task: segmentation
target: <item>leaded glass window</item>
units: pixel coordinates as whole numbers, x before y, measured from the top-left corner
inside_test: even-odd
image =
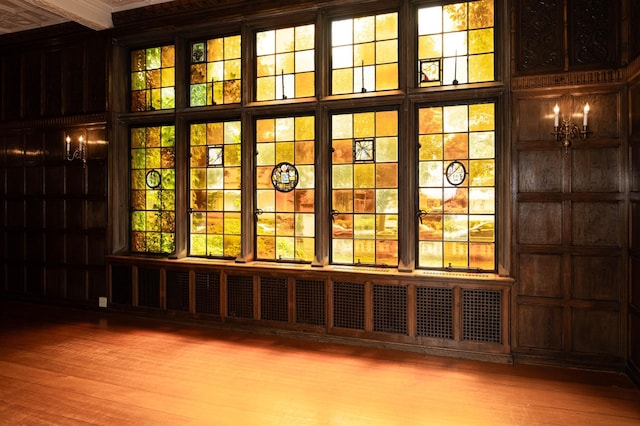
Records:
[[[171,126],[148,127],[132,128],[130,133],[131,145],[131,251],[137,253],[161,253],[168,254],[175,251],[175,127]]]
[[[379,15],[333,21],[331,29],[332,63],[332,85],[331,92],[333,95],[398,89],[398,13],[388,13]]]
[[[256,101],[278,100],[293,98],[310,97],[315,95],[315,24],[306,25],[259,32],[256,35]]]
[[[494,7],[493,0],[478,0],[478,1],[454,3],[441,6],[431,6],[418,9],[418,86],[423,87],[493,81],[495,77],[494,68]]]
[[[241,71],[242,67],[241,54],[241,35],[216,38],[195,42],[191,44],[190,89],[190,107],[236,103],[241,102]]]
[[[131,53],[131,111],[149,111],[175,108],[175,49],[173,45],[134,50]]]
[[[331,183],[332,193],[332,242],[331,249],[332,263],[343,264],[397,266],[398,260],[398,111],[378,111],[341,114],[331,116],[332,146]]]
[[[422,268],[449,268],[495,270],[495,239],[496,219],[495,104],[491,103],[428,107],[419,109],[418,205],[418,265]]]
[[[241,249],[241,197],[242,193],[241,170],[241,123],[237,121],[198,123],[190,125],[190,159],[189,184],[190,240],[189,253],[194,256],[223,257],[238,257]]]
[[[263,260],[312,261],[315,253],[315,120],[313,116],[274,118],[256,120],[256,127],[256,257]]]

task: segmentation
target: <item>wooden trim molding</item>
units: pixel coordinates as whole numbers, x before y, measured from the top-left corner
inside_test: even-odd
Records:
[[[598,84],[614,84],[625,83],[627,80],[627,69],[620,69],[616,70],[600,70],[576,72],[560,73],[541,75],[517,77],[512,78],[511,83],[511,90],[514,92],[533,89],[550,88],[558,88],[581,85],[579,86]]]

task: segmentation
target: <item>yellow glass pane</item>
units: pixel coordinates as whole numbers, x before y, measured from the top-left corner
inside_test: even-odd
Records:
[[[444,159],[452,160],[468,158],[468,133],[454,133],[450,134],[444,134]]]
[[[397,163],[391,163],[387,164],[376,164],[376,188],[397,188],[398,184],[398,172]]]
[[[231,60],[225,61],[224,66],[224,79],[229,80],[239,79],[241,76],[241,59]]]
[[[419,37],[418,42],[418,57],[422,59],[434,58],[438,58],[442,56],[442,35],[438,34],[434,35],[424,36]]]
[[[214,191],[207,191],[207,202],[206,209],[212,211],[222,211],[224,202],[223,191],[218,190]]]
[[[397,39],[394,39],[375,43],[376,64],[382,64],[396,62],[398,61],[398,43]]]
[[[350,138],[346,140],[332,140],[332,163],[334,164],[347,163],[351,163],[353,160],[353,142]]]
[[[146,69],[146,54],[145,50],[135,50],[131,52],[131,65],[132,71],[142,71]]]
[[[354,226],[354,238],[364,238],[373,239],[375,236],[375,214],[358,214],[354,216],[353,220]]]
[[[358,213],[375,213],[376,209],[375,200],[376,202],[376,196],[375,189],[355,189],[353,192],[353,212]]]
[[[315,241],[311,238],[296,238],[296,258],[306,261],[312,261],[315,251]]]
[[[146,174],[146,170],[132,170],[131,173],[131,188],[134,189],[141,189],[141,190],[146,188],[146,182],[145,178]]]
[[[478,268],[487,270],[491,270],[495,269],[495,244],[488,244],[470,244],[469,247],[470,252],[469,255],[469,268]]]
[[[272,76],[276,74],[275,55],[268,55],[266,56],[261,56],[257,58],[256,73],[257,77]]]
[[[442,198],[443,193],[441,188],[421,188],[419,192],[419,208],[429,213],[437,213],[443,211]],[[433,236],[436,232],[440,233],[437,238],[441,238],[442,222],[440,216],[424,216],[420,223],[420,232]]]
[[[365,164],[354,164],[354,188],[371,188],[375,187],[375,165],[370,163]]]
[[[258,236],[256,240],[257,257],[264,259],[275,259],[276,254],[275,253],[275,238],[273,237],[262,236]]]
[[[393,39],[398,37],[398,26],[397,13],[390,13],[386,14],[376,15],[376,40],[382,40]]]
[[[468,268],[468,248],[469,244],[460,242],[444,242],[444,263],[446,267],[461,268]]]
[[[434,135],[420,135],[419,138],[419,161],[433,160],[437,160],[442,159],[442,155],[443,143],[442,135],[438,134]]]
[[[469,106],[469,131],[482,131],[495,129],[495,108],[493,104],[477,104]]]
[[[377,137],[376,139],[376,143],[375,162],[398,162],[398,137]]]
[[[257,142],[261,143],[262,142],[266,142],[275,141],[275,120],[266,119],[264,120],[258,120],[256,123],[256,136]]]
[[[224,170],[221,168],[206,168],[207,180],[207,189],[224,189]]]
[[[241,205],[241,192],[238,190],[225,190],[224,193],[224,211],[240,211]]]
[[[295,148],[293,142],[281,142],[276,144],[276,154],[275,163],[285,162],[295,163],[295,157],[294,152]]]
[[[332,139],[338,139],[353,138],[353,118],[351,114],[332,115]]]
[[[276,234],[280,236],[294,236],[294,225],[295,223],[293,214],[288,214],[280,213],[276,215],[276,220],[275,224],[276,228]]]
[[[315,59],[313,50],[306,50],[300,51],[295,52],[295,72],[298,73],[305,72],[314,71],[315,67],[315,62],[314,64]]]
[[[257,148],[256,165],[276,165],[275,158],[275,144],[271,143],[260,143]]]
[[[332,204],[333,208],[340,212],[352,211],[353,207],[353,191],[349,190],[336,190],[332,191]],[[351,216],[347,215],[336,215],[333,221],[338,224],[345,225],[344,227],[351,229]],[[348,222],[349,226],[346,226]],[[335,226],[334,229],[335,232]]]
[[[493,158],[495,155],[495,136],[494,132],[480,132],[476,133],[469,133],[470,153],[470,158]]]
[[[353,93],[353,69],[349,68],[334,70],[332,73],[332,94],[336,95],[339,94]]]
[[[419,111],[419,134],[440,133],[443,131],[443,113],[442,108],[438,107],[433,108],[421,108]]]
[[[345,19],[347,20],[333,21],[332,23],[331,36],[332,46],[349,45],[353,43],[353,19]]]
[[[354,37],[353,42],[354,44],[361,43],[369,42],[375,40],[375,20],[373,16],[365,17],[353,19],[353,31]]]
[[[398,136],[398,128],[397,111],[380,111],[375,113],[376,126],[376,130],[375,134],[377,137],[386,136]]]
[[[371,42],[372,43],[360,44],[353,46],[353,63],[357,65],[373,65],[376,61],[376,47],[375,43]]]
[[[241,235],[241,213],[224,213],[224,232],[227,234],[232,234]]]
[[[295,70],[295,55],[292,51],[287,53],[280,53],[275,56],[275,66],[276,74],[292,74]]]
[[[224,57],[224,39],[220,38],[215,38],[217,39],[212,39],[207,41],[207,61],[221,61]]]
[[[256,35],[256,52],[257,56],[270,55],[275,54],[275,33],[274,29],[269,31],[259,32]]]
[[[469,172],[470,176],[470,185],[475,186],[493,186],[495,183],[495,160],[472,160],[470,163],[470,168]]]
[[[469,29],[490,27],[494,26],[494,0],[481,0],[477,1],[473,1],[469,3]]]
[[[443,266],[443,262],[442,243],[436,242],[423,242],[425,241],[419,243],[419,264],[424,267],[431,268],[440,268]]]
[[[224,151],[224,162],[226,167],[233,166],[241,166],[241,147],[238,143],[234,145],[229,145],[225,146]]]
[[[174,46],[163,46],[162,49],[162,67],[173,67],[175,64],[175,51]]]
[[[220,61],[219,62],[207,63],[207,83],[211,83],[216,84],[217,88],[220,86],[220,82],[224,79],[224,62]]]
[[[233,121],[231,122],[224,122],[224,144],[241,144],[241,122],[237,121]]]
[[[486,54],[484,55],[475,55],[469,57],[469,82],[493,81],[495,77],[494,70],[494,54]]]
[[[297,142],[295,145],[295,157],[297,165],[308,164],[314,164],[314,142],[310,141],[311,142]]]
[[[264,77],[257,79],[257,94],[256,98],[258,101],[271,100],[275,99],[275,91],[276,93],[275,84],[275,77]]]
[[[467,3],[458,3],[443,6],[443,32],[461,31],[467,29]]]
[[[295,97],[311,97],[315,95],[315,84],[314,73],[310,72],[310,73],[295,74]]]
[[[443,55],[449,57],[457,56],[466,55],[468,47],[467,44],[467,32],[456,32],[452,33],[445,33],[443,36]]]
[[[314,191],[311,189],[297,189],[295,192],[295,212],[303,212],[314,213]],[[310,223],[310,227],[304,226],[304,230],[302,235],[312,236],[314,225]],[[306,223],[314,214],[307,214],[305,215],[299,215],[296,217],[301,217]],[[310,184],[299,185],[299,187],[304,188],[304,187],[311,188],[313,187],[313,182],[309,182]],[[303,172],[300,175],[311,175],[311,173]],[[311,167],[302,166],[306,169],[311,169]],[[309,180],[304,178],[300,180]]]
[[[175,68],[164,68],[166,69],[162,69],[161,78],[161,83],[163,87],[173,86],[175,83]]]
[[[276,201],[275,208],[277,212],[293,212],[295,207],[295,202],[294,191],[285,193],[278,191],[275,194],[275,199]]]
[[[312,24],[309,25],[299,26],[295,28],[295,42],[296,50],[301,50],[314,49],[315,43],[315,26]]]
[[[463,105],[459,105],[455,106],[443,107],[443,112],[444,132],[450,133],[451,132],[466,132],[468,129],[468,111],[467,106]]]
[[[353,188],[353,165],[347,164],[343,165],[334,165],[332,168],[332,188]]]
[[[295,32],[293,27],[289,28],[285,28],[279,29],[275,31],[275,48],[277,53],[288,52],[293,52],[295,44]]]
[[[371,264],[376,263],[375,258],[375,241],[371,240],[354,240],[353,245],[354,243],[353,255],[356,263]]]
[[[444,178],[443,174],[444,170],[442,162],[438,161],[428,161],[424,162],[419,162],[419,185],[422,187],[441,187],[443,184]]]
[[[276,141],[293,141],[295,133],[295,118],[289,117],[285,118],[279,118],[275,120],[275,131]]]
[[[206,146],[195,146],[191,148],[191,152],[190,163],[191,167],[206,167],[207,163],[207,151]]]
[[[242,181],[241,180],[241,171],[240,167],[234,168],[225,167],[224,172],[224,184],[225,188],[231,189],[235,188],[240,190]]]
[[[256,191],[256,204],[257,208],[261,209],[266,212],[275,211],[275,191],[271,188],[272,189],[264,190],[260,190]],[[272,215],[262,214],[257,217],[259,222],[264,222],[268,217],[272,217],[270,222],[271,234],[276,229],[273,225],[273,219]],[[258,228],[259,233],[264,233],[266,230]]]
[[[380,65],[376,66],[376,90],[390,90],[398,88],[398,63],[393,63],[389,64]]]
[[[349,239],[335,239],[335,237],[332,241],[332,262],[342,264],[349,263],[353,263],[353,240]]]
[[[398,210],[398,192],[396,188],[392,189],[376,189],[376,212],[391,212],[396,213]]]
[[[371,137],[375,135],[375,113],[371,112],[366,113],[358,113],[353,115],[353,125],[354,133],[353,137],[358,138]]]
[[[332,68],[335,70],[354,66],[353,49],[353,45],[345,45],[347,46],[334,47],[332,50]],[[360,65],[359,63],[355,65]]]
[[[495,214],[495,188],[469,188],[469,212],[476,214]],[[487,216],[492,218],[494,216]]]
[[[295,117],[295,140],[300,141],[308,140],[310,141],[314,140],[315,136],[315,127],[314,129],[315,122],[315,118],[312,116],[306,116],[302,117]],[[313,147],[312,143],[309,147]],[[312,154],[314,149],[311,149]],[[297,161],[301,161],[298,158]],[[299,155],[298,153],[295,155]]]
[[[206,64],[196,64],[191,66],[190,81],[191,84],[201,83],[206,82]]]
[[[225,37],[224,40],[224,59],[234,59],[241,58],[241,38],[240,34],[235,36]]]
[[[469,54],[475,54],[482,53],[493,52],[493,41],[494,39],[493,28],[469,31]]]

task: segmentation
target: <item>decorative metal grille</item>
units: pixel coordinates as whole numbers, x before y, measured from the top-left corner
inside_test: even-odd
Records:
[[[334,304],[333,309],[333,323],[334,327],[346,328],[364,330],[365,326],[365,306],[364,285],[358,283],[334,282],[333,287],[333,300]]]
[[[228,293],[227,308],[227,314],[229,317],[248,318],[253,318],[253,278],[250,276],[237,276],[229,275],[227,278],[227,289]]]
[[[451,339],[453,336],[453,289],[446,288],[417,287],[416,292],[417,314],[417,335],[421,336]]]
[[[167,271],[166,295],[167,299],[166,301],[167,309],[182,311],[189,311],[189,273],[182,271]]]
[[[296,322],[305,324],[326,326],[326,317],[325,310],[326,306],[325,297],[325,285],[324,281],[310,280],[296,280],[295,284],[296,300]]]
[[[219,273],[205,273],[199,272],[195,274],[196,312],[215,315],[220,315],[220,277]]]
[[[138,302],[139,306],[160,308],[160,270],[154,269],[139,268],[138,273]]]
[[[463,289],[462,294],[463,319],[462,330],[462,339],[481,342],[501,343],[501,292],[489,290],[477,290]]]
[[[286,278],[282,278],[260,277],[261,314],[261,319],[286,322],[288,321],[288,287]]]
[[[131,268],[127,266],[116,266],[112,266],[111,292],[112,302],[117,304],[132,305],[132,277]]]
[[[373,323],[374,331],[380,332],[402,334],[407,334],[407,288],[403,286],[379,285],[373,285]]]

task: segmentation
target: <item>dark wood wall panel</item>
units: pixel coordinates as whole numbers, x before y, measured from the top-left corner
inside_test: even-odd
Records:
[[[629,354],[631,369],[636,378],[640,381],[640,76],[629,87],[629,106],[630,110],[629,137],[631,169],[630,174],[630,200],[629,207],[630,211],[631,231],[629,235],[629,252],[630,262],[628,291],[629,295],[629,301],[628,310],[629,314],[628,321],[630,330],[628,336],[629,346]],[[639,2],[634,2],[636,18],[640,7]],[[638,37],[636,33],[636,42]]]
[[[542,93],[514,97],[514,148],[512,169],[516,187],[514,211],[516,282],[514,294],[514,352],[519,356],[545,357],[576,362],[622,363],[625,358],[626,334],[623,318],[625,295],[626,258],[623,249],[626,245],[627,221],[624,183],[626,152],[621,134],[620,107],[623,92],[617,90],[606,93],[575,95],[569,92],[558,93],[555,97]],[[566,153],[553,135],[553,107],[557,102],[563,116],[582,126],[583,106],[588,101],[591,107],[590,126],[592,132],[586,140],[575,139]],[[539,120],[530,119],[536,113]]]

